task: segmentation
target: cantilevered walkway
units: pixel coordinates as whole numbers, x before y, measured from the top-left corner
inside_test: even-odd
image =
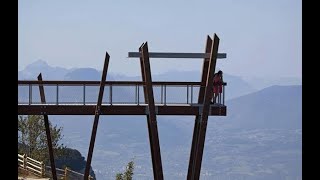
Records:
[[[95,115],[95,110],[100,81],[95,81],[18,81],[18,114],[25,115]],[[153,86],[155,103],[155,111],[157,115],[199,115],[204,105],[197,102],[199,91],[201,87],[201,82],[152,82]],[[100,115],[148,115],[148,106],[145,102],[143,90],[143,82],[135,81],[106,81],[104,95],[101,106]],[[226,107],[224,103],[224,91],[226,83],[223,84],[223,92],[219,97],[217,103],[210,105],[209,116],[222,116],[226,115]],[[46,103],[41,103],[39,89],[39,85],[42,85],[46,94]]]
[[[57,179],[50,133],[48,115],[94,115],[94,119],[84,176],[85,180],[89,179],[89,175],[97,130],[100,115],[145,115],[147,120],[153,173],[154,180],[164,180],[162,165],[161,155],[157,124],[157,115],[190,115],[195,116],[195,121],[188,169],[187,180],[198,180],[200,176],[201,167],[206,131],[209,116],[227,116],[226,107],[224,103],[226,82],[222,84],[222,92],[217,99],[217,103],[211,105],[211,101],[213,94],[213,79],[215,71],[217,59],[226,58],[226,53],[218,53],[219,41],[218,35],[214,34],[213,38],[207,36],[205,53],[177,53],[149,52],[147,42],[143,43],[139,48],[139,52],[128,52],[129,58],[139,58],[140,60],[142,81],[106,81],[106,79],[110,56],[106,52],[101,81],[43,81],[41,72],[38,77],[38,81],[18,81],[18,115],[43,115],[44,119],[52,173],[53,179]],[[201,82],[152,82],[150,63],[150,58],[183,58],[202,59],[203,64]]]

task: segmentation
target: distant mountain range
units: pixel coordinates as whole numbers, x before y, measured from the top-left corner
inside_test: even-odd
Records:
[[[284,179],[301,179],[302,145],[302,85],[283,86],[279,83],[257,91],[257,86],[246,81],[239,77],[225,74],[224,79],[228,83],[226,91],[228,98],[226,102],[227,108],[227,117],[210,116],[208,126],[201,175],[201,179],[247,179],[251,180]],[[152,179],[152,168],[146,118],[145,116],[102,116],[100,119],[92,163],[97,179],[114,179],[116,172],[122,171],[127,162],[134,158],[136,167],[134,178],[143,180]],[[194,122],[194,117],[188,116],[157,116],[162,159],[165,179],[186,179]],[[50,121],[63,127],[64,143],[71,148],[78,149],[84,157],[87,153],[93,121],[93,116],[49,116]],[[19,79],[35,79],[40,71],[43,75],[43,79],[68,80],[100,80],[101,72],[90,68],[70,69],[53,68],[40,61],[19,72]],[[152,76],[154,81],[166,80],[175,81],[200,81],[201,72],[169,72],[164,74]],[[141,80],[141,77],[128,77],[121,75],[108,74],[108,79],[119,80]],[[42,65],[46,68],[38,68]]]
[[[301,129],[302,125],[302,85],[286,86],[272,86],[253,93],[232,99],[232,100],[227,101],[228,111],[228,117],[220,117],[229,121],[227,126],[232,126],[233,128],[244,129],[252,129],[256,128],[267,129],[273,128],[288,129]]]
[[[93,68],[74,68],[68,69],[60,67],[53,67],[49,65],[43,60],[38,60],[33,63],[28,65],[22,70],[18,72],[18,80],[35,80],[40,72],[44,80],[101,80],[101,71]],[[269,86],[276,85],[301,85],[301,80],[296,78],[265,79],[261,78],[248,78],[244,79],[241,77],[224,73],[224,81],[228,83],[226,87],[226,100],[230,99],[254,92],[258,90]],[[200,82],[201,78],[201,71],[170,71],[165,73],[151,76],[153,81],[191,81]],[[122,74],[112,74],[108,73],[107,80],[130,80],[141,81],[141,76],[130,77]],[[291,82],[287,82],[287,80]]]
[[[296,179],[301,177],[301,149],[302,145],[301,128],[302,121],[301,86],[274,86],[230,100],[225,103],[228,107],[226,117],[210,117],[208,125],[202,170],[203,174],[201,179],[214,179],[218,178],[225,179]],[[142,116],[102,116],[99,125],[93,162],[93,166],[97,177],[111,179],[114,171],[118,171],[133,157],[137,166],[135,177],[139,179],[152,179],[151,165],[146,122],[146,118]],[[194,117],[166,116],[157,116],[163,164],[166,179],[185,179],[191,143],[194,121]],[[65,144],[78,149],[86,155],[92,126],[93,116],[49,116],[52,121],[64,127]],[[106,161],[113,165],[108,165]]]
[[[60,67],[53,67],[48,65],[47,62],[46,62],[42,60],[39,60],[26,66],[22,71],[18,71],[18,79],[21,80],[36,80],[39,73],[42,73],[43,79],[58,80],[62,80],[67,73],[73,69],[68,69]]]

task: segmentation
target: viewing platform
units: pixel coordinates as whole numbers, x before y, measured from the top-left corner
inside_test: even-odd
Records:
[[[25,115],[95,115],[96,103],[100,85],[100,81],[32,81],[18,80],[18,115]],[[201,82],[152,82],[155,102],[155,113],[158,115],[200,115],[203,104],[198,104],[197,101]],[[143,83],[138,81],[106,81],[105,86],[105,90],[99,114],[102,115],[148,115],[148,104],[146,104],[143,89]],[[217,99],[217,103],[210,105],[209,116],[226,116],[226,107],[224,103],[225,91],[226,82],[222,86],[223,91]],[[41,103],[39,85],[43,85],[46,96],[46,103]]]

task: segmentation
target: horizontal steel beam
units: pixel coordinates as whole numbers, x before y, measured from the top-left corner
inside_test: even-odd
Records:
[[[179,53],[161,52],[149,52],[149,57],[152,58],[195,58],[193,59],[197,58],[202,59],[206,58],[210,58],[210,54],[208,53]],[[138,52],[128,52],[128,57],[131,58],[140,58],[140,53]],[[217,58],[219,59],[223,59],[227,57],[227,54],[225,53],[218,53]]]
[[[51,115],[94,115],[96,106],[97,105],[45,105],[18,105],[18,115],[44,115],[42,114]],[[145,105],[102,105],[101,108],[100,115],[146,115],[148,112],[146,103]],[[159,115],[200,115],[202,107],[197,106],[170,105],[162,106],[156,106],[156,114]],[[226,116],[226,106],[216,106],[212,105],[210,108],[210,116]]]
[[[100,81],[49,81],[44,81],[40,82],[35,80],[18,80],[18,85],[40,85],[38,84],[47,85],[94,85],[100,85]],[[201,82],[185,82],[179,81],[181,82],[162,81],[156,81],[151,83],[153,84],[151,85],[180,85],[184,86],[189,85],[201,85]],[[143,85],[143,82],[141,81],[107,81],[106,80],[105,85]],[[227,83],[223,83],[223,85],[227,85]]]

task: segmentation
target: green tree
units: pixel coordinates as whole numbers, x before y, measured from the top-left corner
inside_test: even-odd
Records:
[[[134,161],[131,161],[127,164],[126,169],[124,173],[117,173],[116,176],[116,180],[132,180],[134,168]]]
[[[37,115],[29,115],[27,116],[18,116],[18,152],[22,154],[26,154],[30,157],[40,161],[49,162],[48,148],[43,116]],[[55,156],[61,154],[63,149],[66,147],[58,142],[62,139],[62,128],[60,127],[54,126],[49,122],[50,133]]]
[[[123,180],[123,174],[121,173],[117,173],[116,176],[116,180]]]
[[[50,165],[46,134],[45,129],[44,120],[43,116],[35,115],[30,115],[28,116],[18,116],[18,153],[23,154],[27,154],[27,156],[39,161],[43,161],[45,164]],[[66,167],[75,171],[82,173],[84,173],[86,163],[85,159],[78,150],[65,147],[63,144],[60,144],[60,140],[62,139],[62,127],[53,126],[49,121],[50,134],[51,134],[52,145],[54,150],[55,162],[56,168],[64,169]],[[95,180],[95,175],[91,166],[90,170],[90,174]]]

